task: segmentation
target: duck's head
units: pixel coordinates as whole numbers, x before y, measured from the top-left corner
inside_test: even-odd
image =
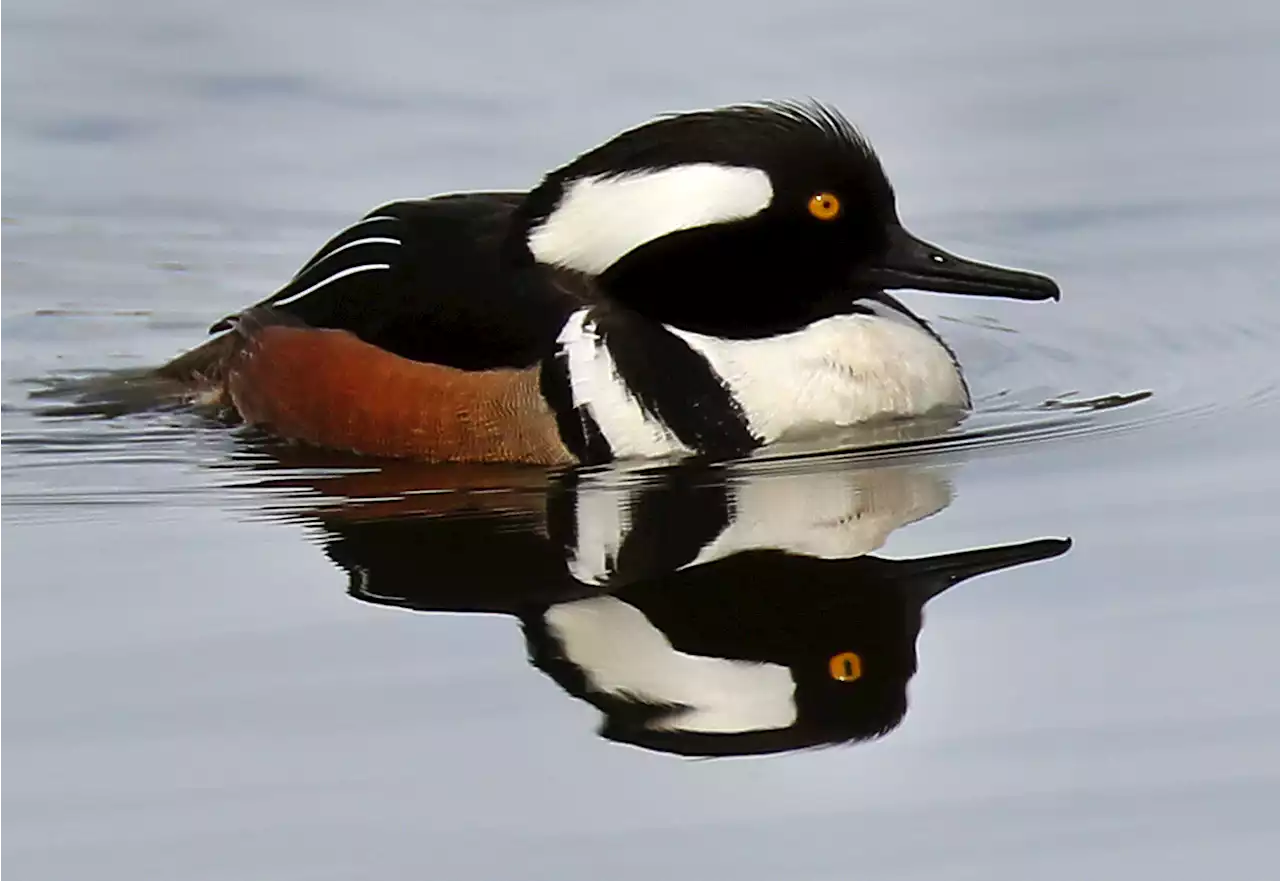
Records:
[[[872,148],[838,112],[815,103],[763,103],[670,115],[626,131],[549,174],[517,211],[512,240],[526,260],[592,275],[610,298],[653,319],[695,331],[734,336],[761,336],[800,326],[821,316],[849,312],[858,297],[897,288],[1039,300],[1059,297],[1058,285],[1045,276],[965,260],[910,235],[898,218],[893,190]]]

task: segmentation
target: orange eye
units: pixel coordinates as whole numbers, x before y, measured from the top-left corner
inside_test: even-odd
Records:
[[[840,200],[834,194],[825,191],[814,194],[808,202],[808,209],[811,215],[820,220],[829,221],[838,217],[841,210]]]
[[[829,673],[833,679],[843,682],[850,682],[859,679],[862,675],[862,664],[860,656],[853,652],[844,652],[832,656],[829,660]]]

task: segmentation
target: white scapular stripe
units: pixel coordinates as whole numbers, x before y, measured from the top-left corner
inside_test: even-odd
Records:
[[[795,721],[798,713],[794,699],[795,683],[789,668],[779,665],[694,655],[678,651],[639,609],[613,597],[603,596],[552,606],[544,616],[551,635],[558,640],[565,657],[580,668],[598,692],[659,704],[684,704],[691,709],[674,712],[653,725],[657,729],[712,733],[731,733],[789,728]]]
[[[770,204],[774,192],[769,175],[760,169],[699,163],[658,170],[581,178],[569,184],[555,209],[543,222],[531,230],[527,242],[537,261],[598,275],[637,247],[677,231],[742,219],[756,215]]]
[[[596,333],[594,323],[588,320],[588,309],[582,309],[572,314],[556,339],[561,348],[561,356],[567,359],[569,378],[574,406],[585,408],[596,422],[616,458],[639,457],[659,457],[689,451],[663,424],[647,416],[618,374],[610,353]]]
[[[367,264],[349,268],[341,271],[301,291],[283,299],[273,302],[271,306],[280,306],[289,304],[296,301],[333,282],[357,273],[369,271],[390,269],[390,264],[382,263],[378,264]]]
[[[325,254],[307,269],[314,268],[335,255],[354,247],[362,245],[373,244],[387,244],[399,246],[403,243],[398,239],[387,237],[367,237],[349,242]]]
[[[917,416],[943,408],[962,408],[969,405],[968,393],[951,352],[918,323],[886,307],[885,314],[848,314],[819,320],[798,331],[760,339],[730,340],[667,327],[708,360],[743,409],[753,433],[767,442],[819,435],[841,427],[881,417]]]
[[[398,223],[400,219],[387,215],[377,215],[365,218],[351,225],[343,231],[343,235],[350,233],[372,223],[392,221]],[[301,267],[294,277],[297,278],[314,267],[333,254],[346,249],[350,245],[344,245],[330,252],[313,256],[310,261]],[[400,240],[394,240],[395,245],[401,244]],[[366,242],[369,240],[360,240]]]

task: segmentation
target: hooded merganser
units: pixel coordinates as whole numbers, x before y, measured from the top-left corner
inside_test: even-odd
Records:
[[[910,464],[849,470],[811,461],[779,473],[750,462],[720,466],[685,460],[674,467],[655,469],[643,481],[625,480],[614,469],[552,473],[539,491],[528,485],[517,495],[472,494],[466,516],[456,516],[466,493],[440,492],[479,477],[436,465],[425,471],[308,476],[291,472],[282,480],[312,489],[301,508],[287,508],[290,520],[308,522],[330,559],[346,572],[348,594],[361,602],[414,611],[511,615],[520,621],[531,664],[601,713],[600,737],[653,750],[699,756],[766,754],[880,737],[897,727],[906,712],[926,603],[970,577],[1061,555],[1072,545],[1068,539],[1044,539],[899,560],[877,554],[891,532],[938,512],[951,500],[948,480],[937,468]]]
[[[970,396],[954,355],[937,333],[884,290],[902,288],[1036,300],[1059,298],[1058,286],[1048,277],[964,260],[909,235],[897,217],[893,190],[872,148],[841,114],[817,103],[780,102],[733,106],[665,116],[624,132],[548,175],[529,193],[465,193],[383,205],[332,239],[278,293],[211,328],[225,333],[163,367],[160,375],[202,385],[203,391],[279,437],[372,455],[458,461],[512,461],[549,464],[688,454],[733,458],[763,445],[871,420],[969,408]]]

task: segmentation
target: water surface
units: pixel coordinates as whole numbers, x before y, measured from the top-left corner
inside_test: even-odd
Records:
[[[1269,85],[1280,79],[1280,16],[1268,2],[1141,4],[658,3],[635,9],[578,3],[182,5],[15,0],[5,12],[3,313],[6,866],[22,878],[677,877],[1238,877],[1270,866],[1280,795],[1280,693],[1271,674],[1280,607],[1276,586],[1280,309],[1276,304],[1280,134]],[[286,448],[180,408],[105,418],[48,414],[50,382],[151,366],[200,340],[209,322],[273,290],[334,230],[385,199],[458,189],[518,187],[617,129],[665,110],[807,93],[833,102],[860,123],[882,154],[909,227],[962,254],[1046,270],[1063,284],[1059,305],[907,295],[958,351],[976,395],[976,414],[935,440],[892,437],[720,467],[561,473],[376,464]],[[691,762],[706,752],[766,754]]]

